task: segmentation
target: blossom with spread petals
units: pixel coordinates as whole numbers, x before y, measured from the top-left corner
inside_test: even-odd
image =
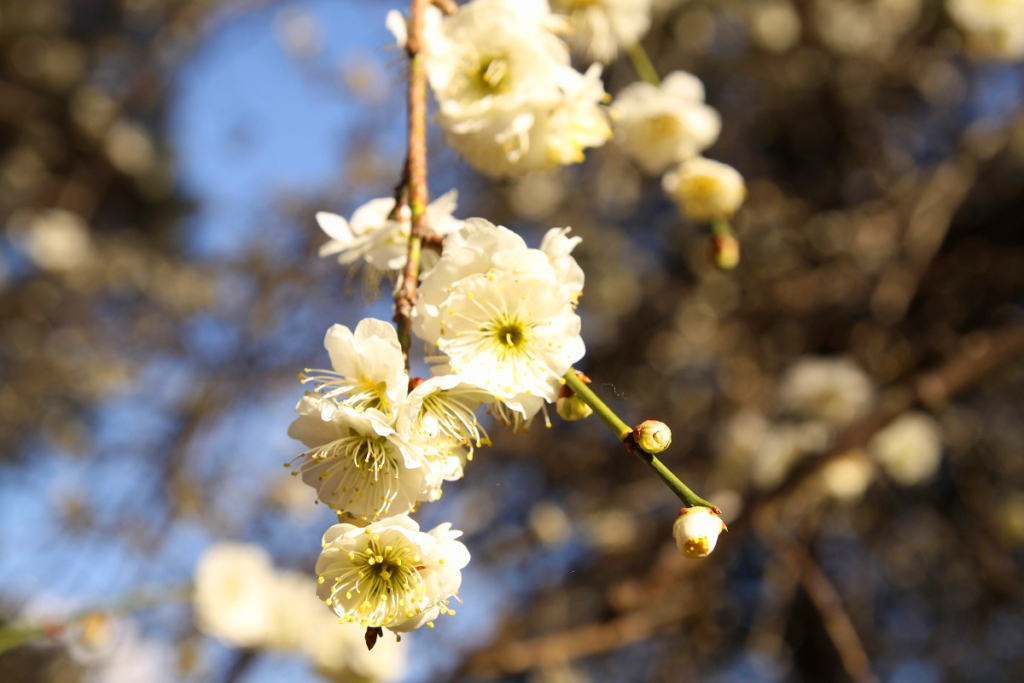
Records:
[[[350,221],[336,214],[318,211],[316,218],[320,227],[331,239],[321,247],[319,252],[321,257],[336,256],[339,264],[351,265],[363,260],[368,267],[366,273],[367,285],[374,287],[381,274],[400,272],[406,264],[411,217],[408,209],[392,217],[395,206],[395,198],[378,198],[372,200],[355,211]],[[453,216],[457,203],[457,190],[451,190],[429,204],[426,210],[425,220],[430,229],[442,236],[461,227],[462,222]],[[424,268],[428,269],[434,256],[431,252],[423,253]]]
[[[289,427],[288,435],[302,442],[309,449],[296,458],[299,462],[294,471],[303,481],[317,490],[319,500],[333,509],[364,519],[376,519],[386,514],[398,514],[410,511],[418,501],[429,499],[434,489],[440,486],[440,477],[420,451],[400,436],[394,427],[394,421],[376,409],[370,408],[361,411],[314,396],[307,396],[300,401],[296,409],[299,416]]]
[[[615,132],[615,139],[625,153],[635,160],[645,172],[655,176],[673,164],[695,157],[714,143],[721,132],[721,118],[717,111],[704,102],[705,92],[701,81],[689,73],[678,71],[668,75],[659,86],[642,81],[634,82],[619,93],[611,107]]]
[[[394,405],[405,398],[408,388],[408,381],[402,351],[395,328],[388,322],[370,318],[359,321],[354,332],[345,326],[336,324],[327,331],[324,344],[331,360],[332,370],[308,369],[300,376],[303,382],[311,382],[324,397],[341,400],[348,406],[359,409],[373,408],[390,415]]]
[[[405,433],[415,434],[418,439],[434,445],[441,444],[448,448],[464,446],[469,449],[470,459],[474,448],[489,443],[488,435],[476,419],[476,411],[493,397],[489,393],[475,386],[466,383],[457,375],[438,375],[425,380],[413,382],[414,387],[401,407],[399,419]]]
[[[321,554],[316,565],[318,584],[317,594],[341,620],[369,627],[386,627],[393,631],[404,632],[432,624],[439,614],[453,613],[448,603],[456,594],[461,583],[461,571],[470,561],[469,551],[457,539],[462,533],[451,529],[449,524],[442,524],[426,534],[420,530],[418,524],[405,515],[383,519],[364,528],[348,524],[335,524],[324,534]]]

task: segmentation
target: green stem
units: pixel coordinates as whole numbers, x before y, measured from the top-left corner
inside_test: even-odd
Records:
[[[111,605],[91,607],[74,612],[62,621],[48,622],[14,622],[0,628],[0,654],[48,635],[59,633],[76,622],[98,613],[114,616],[119,616],[162,605],[190,599],[192,592],[192,586],[182,586],[151,592],[132,594]]]
[[[661,82],[659,75],[641,43],[637,42],[629,49],[628,53],[637,72],[641,79],[655,86],[659,86]]]
[[[707,507],[719,512],[717,506],[698,496],[672,473],[656,456],[643,450],[632,438],[633,430],[623,421],[578,377],[574,368],[570,368],[564,377],[567,386],[586,403],[587,403],[616,436],[627,445],[629,450],[652,469],[655,473],[676,495],[688,507],[700,506]]]

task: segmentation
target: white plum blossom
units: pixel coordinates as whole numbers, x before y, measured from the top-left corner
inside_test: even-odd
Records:
[[[641,81],[632,83],[621,91],[611,106],[616,141],[627,155],[636,161],[645,172],[652,175],[661,173],[674,163],[678,163],[696,156],[716,142],[721,130],[721,118],[717,111],[704,102],[705,95],[704,86],[698,78],[686,72],[677,71],[668,75],[659,86]]]
[[[552,30],[565,25],[550,10],[545,0],[473,0],[445,18],[436,9],[429,12],[424,43],[426,73],[439,105],[438,120],[450,145],[478,170],[493,176],[510,176],[582,161],[584,148],[601,145],[611,136],[606,116],[599,104],[606,99],[598,67],[582,74],[571,67],[567,46]]]
[[[1024,59],[1024,0],[947,0],[946,7],[950,17],[966,32],[968,46],[971,50],[982,55],[1011,60]]]
[[[941,462],[942,442],[939,426],[935,419],[923,413],[913,412],[901,416],[873,437],[868,445],[869,452],[882,467],[888,476],[897,483],[906,486],[911,486],[922,483],[935,475]]]
[[[368,284],[373,287],[381,274],[401,271],[406,265],[411,216],[407,209],[392,217],[395,207],[395,198],[375,198],[356,210],[349,221],[338,215],[326,212],[317,212],[316,218],[320,228],[332,239],[321,247],[319,252],[321,257],[337,255],[338,263],[344,265],[357,264],[361,259],[368,266],[367,275]],[[457,190],[451,190],[428,205],[424,220],[431,230],[442,236],[461,227],[462,222],[453,216],[457,203]],[[423,266],[428,269],[433,256],[429,251],[422,255],[427,261]]]
[[[373,408],[390,415],[394,405],[403,400],[407,394],[409,378],[405,370],[404,358],[395,328],[388,322],[368,318],[360,321],[354,332],[344,325],[336,324],[329,329],[325,337],[324,345],[330,357],[332,370],[308,369],[299,377],[304,382],[311,382],[324,397],[342,400],[349,406],[358,409]]]
[[[719,536],[726,526],[719,515],[709,508],[701,506],[682,508],[679,516],[673,526],[673,535],[678,549],[686,557],[690,559],[699,559],[705,557],[714,550]]]
[[[870,378],[851,360],[840,358],[804,357],[791,366],[782,375],[778,390],[778,400],[782,410],[799,416],[824,420],[836,426],[844,426],[866,415],[874,402],[874,390]]]
[[[615,59],[620,48],[629,48],[637,44],[650,28],[652,5],[652,0],[552,0],[553,9],[568,16],[570,24],[569,40],[573,47],[594,60],[608,64]]]
[[[862,498],[875,477],[875,464],[861,451],[854,451],[838,457],[829,462],[820,472],[818,479],[824,492],[834,499],[844,503],[852,503]]]
[[[438,375],[422,381],[413,381],[414,386],[401,408],[399,419],[405,433],[413,433],[421,440],[435,444],[445,442],[448,448],[463,446],[468,447],[470,460],[474,448],[490,443],[486,432],[476,419],[475,412],[492,398],[490,394],[475,386],[465,383],[458,375]]]
[[[579,320],[572,307],[578,295],[578,277],[565,250],[573,245],[557,244],[553,235],[549,247],[556,258],[538,249],[529,249],[515,233],[481,219],[468,219],[466,228],[453,235],[435,269],[425,278],[414,311],[414,332],[444,354],[439,360],[443,371],[460,376],[465,382],[480,387],[498,398],[510,410],[526,420],[539,410],[544,401],[555,402],[561,377],[584,353]],[[508,422],[518,422],[518,418],[499,410],[497,415]]]
[[[542,397],[549,402],[556,401],[560,378],[584,353],[579,317],[572,310],[572,292],[557,284],[553,277],[545,278],[534,273],[495,269],[485,274],[477,274],[461,280],[442,306],[442,325],[437,347],[447,358],[447,366],[455,373],[500,398],[512,399],[522,394]]]
[[[450,524],[443,524],[428,533],[420,531],[418,523],[403,515],[383,519],[364,528],[348,524],[335,524],[324,534],[321,554],[316,565],[318,584],[317,594],[341,620],[367,627],[386,627],[395,632],[411,631],[424,625],[431,626],[439,614],[455,613],[449,608],[449,602],[456,594],[461,583],[461,571],[470,561],[469,551],[457,539],[462,533],[450,530]]]
[[[556,280],[561,284],[570,287],[575,301],[582,295],[585,277],[582,269],[571,255],[572,251],[582,242],[582,237],[569,237],[570,227],[549,229],[543,238],[539,249],[548,256],[551,265],[555,273]]]
[[[709,222],[730,217],[739,209],[746,197],[746,186],[741,174],[729,165],[701,157],[696,157],[683,162],[674,170],[666,174],[662,180],[663,189],[677,203],[684,214],[692,220]]]
[[[323,608],[323,604],[317,597],[317,585],[313,578],[304,572],[277,571],[272,591],[266,597],[273,607],[273,621],[270,634],[265,646],[272,650],[301,653],[320,671],[332,680],[356,680],[393,681],[401,678],[405,670],[406,647],[393,638],[383,638],[378,641],[372,653],[367,651],[363,629],[349,624],[340,624],[335,616]]]
[[[265,597],[273,590],[274,578],[273,564],[267,552],[258,546],[236,543],[220,543],[213,546],[202,555],[195,569],[193,603],[197,627],[204,633],[239,647],[251,647],[261,645],[267,640],[273,621],[272,605]]]
[[[289,436],[302,442],[309,449],[295,458],[300,461],[294,471],[303,481],[317,490],[319,500],[331,508],[365,520],[378,518],[388,513],[398,514],[410,511],[418,501],[431,498],[433,490],[440,486],[440,477],[419,449],[414,448],[394,430],[393,421],[378,410],[371,408],[360,411],[314,396],[302,398],[295,410],[300,415],[289,427]]]

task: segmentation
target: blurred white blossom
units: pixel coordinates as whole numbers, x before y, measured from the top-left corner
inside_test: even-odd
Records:
[[[684,162],[664,176],[662,180],[663,189],[679,206],[682,212],[691,220],[709,222],[723,218],[729,218],[739,209],[746,197],[746,186],[741,174],[729,165],[701,157],[695,157]]]
[[[891,53],[900,38],[913,28],[921,14],[922,0],[815,0],[814,9],[817,30],[823,42],[838,52],[883,57]]]
[[[778,402],[782,411],[802,417],[821,419],[837,426],[844,426],[866,415],[871,408],[874,400],[874,389],[870,378],[853,362],[847,359],[818,357],[805,357],[797,361],[782,374],[778,389]]]
[[[1012,60],[1024,59],[1024,0],[947,0],[946,7],[950,16],[967,34],[968,47],[974,52],[983,56]]]
[[[686,72],[676,71],[665,77],[660,86],[640,81],[634,82],[619,93],[611,107],[616,143],[650,175],[659,174],[671,165],[697,156],[715,142],[721,132],[721,118],[716,110],[704,103],[704,86],[698,78]]]
[[[235,543],[219,543],[203,553],[195,569],[193,602],[197,627],[203,632],[238,647],[253,647],[266,643],[273,621],[273,608],[267,597],[273,590],[274,576],[272,561],[267,552],[257,546]]]
[[[445,18],[434,8],[429,12],[424,43],[427,76],[439,105],[438,120],[450,145],[478,170],[493,176],[520,175],[528,171],[549,169],[583,160],[583,149],[603,144],[611,134],[605,114],[599,105],[606,98],[598,66],[582,75],[571,66],[567,46],[553,31],[564,27],[564,21],[551,13],[546,0],[474,0]]]
[[[824,491],[833,498],[841,502],[852,503],[862,498],[875,477],[875,467],[871,460],[862,451],[856,451],[839,456],[825,465],[819,474],[818,479]]]
[[[88,227],[84,220],[76,214],[60,209],[50,209],[38,211],[23,209],[13,213],[8,221],[8,228],[15,243],[39,267],[47,270],[68,271],[87,264],[93,259],[93,246],[91,242]]]
[[[633,47],[650,29],[652,5],[652,0],[551,0],[554,11],[567,15],[570,23],[568,38],[572,46],[595,61],[610,63],[617,57],[619,49]]]
[[[912,486],[926,481],[934,476],[941,462],[942,446],[942,438],[938,423],[929,415],[918,412],[912,412],[901,416],[873,437],[868,445],[869,452],[878,461],[889,477],[899,484],[906,486]]]

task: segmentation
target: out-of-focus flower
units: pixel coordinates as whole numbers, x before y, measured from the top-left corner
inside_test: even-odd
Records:
[[[300,377],[303,382],[312,382],[317,390],[326,398],[336,399],[355,409],[374,408],[390,416],[395,405],[405,399],[408,389],[408,377],[406,373],[404,359],[395,328],[388,322],[368,318],[360,321],[354,332],[344,325],[333,325],[326,334],[324,344],[332,363],[332,370],[306,370]]]
[[[804,417],[821,419],[837,426],[844,426],[867,414],[874,402],[874,391],[871,380],[856,364],[849,360],[817,357],[807,357],[799,360],[787,369],[780,380],[778,391],[778,401],[782,411]]]
[[[792,48],[799,41],[802,24],[799,14],[790,0],[768,0],[764,2],[751,3],[747,6],[749,27],[752,37],[761,48],[774,52],[784,52]]]
[[[861,450],[840,456],[827,464],[820,472],[819,479],[823,490],[830,496],[841,502],[851,503],[861,499],[875,477],[875,468],[871,460]]]
[[[923,482],[934,476],[941,462],[942,445],[941,434],[938,423],[931,416],[917,412],[912,412],[899,417],[872,438],[868,445],[869,452],[878,461],[889,477],[899,484],[906,486],[912,486]]]
[[[829,429],[825,423],[816,421],[773,424],[767,431],[751,468],[751,479],[756,487],[762,489],[772,488],[780,484],[794,465],[811,453],[823,450],[829,443]]]
[[[473,0],[445,18],[436,10],[429,11],[424,44],[427,76],[439,104],[438,120],[450,145],[477,169],[492,176],[510,176],[582,161],[584,149],[605,143],[611,132],[600,104],[606,97],[597,66],[582,74],[572,68],[566,46],[553,31],[563,24],[550,10],[546,1]]]
[[[288,435],[310,448],[295,458],[301,461],[293,472],[317,490],[318,498],[332,509],[350,514],[364,520],[376,519],[388,513],[401,514],[412,510],[418,501],[429,499],[434,489],[440,486],[441,475],[419,449],[411,445],[397,433],[391,420],[377,409],[369,408],[361,411],[314,396],[302,398],[296,408],[299,417],[289,426]]]
[[[953,20],[966,32],[969,49],[979,55],[1002,59],[1015,60],[1024,58],[1024,0],[947,0],[946,4],[947,10]]]
[[[611,107],[616,143],[648,173],[656,176],[674,163],[681,162],[698,155],[714,143],[721,131],[721,118],[716,110],[704,103],[705,92],[701,81],[689,73],[678,71],[667,75],[660,86],[640,81],[632,83],[620,92]]]
[[[370,201],[356,210],[349,221],[338,215],[326,212],[317,212],[316,218],[320,228],[332,239],[321,247],[319,253],[321,257],[337,255],[337,262],[343,265],[351,265],[363,259],[368,267],[367,276],[369,286],[374,286],[381,274],[399,272],[405,267],[410,229],[410,216],[407,210],[394,218],[390,217],[395,207],[395,198],[379,198]],[[430,229],[442,236],[461,227],[463,222],[453,217],[457,204],[457,190],[451,190],[429,204],[426,211],[425,220]],[[435,257],[428,251],[423,254],[423,269],[428,270]]]
[[[746,186],[741,174],[729,165],[701,157],[696,157],[682,163],[674,170],[665,175],[662,182],[664,191],[679,204],[681,210],[691,220],[709,222],[723,218],[729,218],[739,209],[746,197]]]
[[[10,216],[8,227],[15,242],[24,253],[40,268],[57,271],[73,270],[89,263],[94,255],[87,225],[83,219],[76,214],[60,209],[48,209],[43,211],[20,210]]]
[[[634,431],[634,437],[639,447],[648,453],[655,454],[662,452],[668,448],[671,444],[672,438],[671,431],[668,426],[659,421],[653,420],[646,420],[636,427]]]
[[[900,38],[913,28],[920,16],[922,5],[921,0],[815,0],[814,11],[818,32],[824,42],[836,51],[851,54],[885,56],[891,52]]]
[[[462,533],[450,530],[450,524],[442,524],[428,533],[421,532],[417,523],[404,515],[381,520],[364,528],[343,524],[332,526],[323,537],[323,549],[317,563],[318,595],[341,620],[369,627],[386,627],[399,633],[432,624],[439,614],[454,613],[447,605],[461,584],[461,571],[470,561],[469,551],[457,539]]]
[[[615,59],[620,48],[631,48],[648,32],[651,21],[651,0],[551,0],[554,11],[567,15],[570,23],[568,38],[572,46],[592,59],[608,64]]]
[[[246,544],[221,543],[213,546],[204,553],[196,566],[193,602],[197,627],[205,633],[238,647],[254,647],[266,642],[273,619],[272,604],[267,598],[273,589],[274,575],[271,558],[262,548]]]
[[[678,518],[673,526],[673,535],[679,551],[686,557],[690,559],[699,559],[705,557],[714,550],[719,536],[726,527],[720,516],[709,508],[700,506],[682,508]]]
[[[297,652],[305,655],[314,666],[332,680],[348,681],[353,680],[392,681],[401,677],[405,670],[406,648],[393,638],[383,638],[378,641],[372,653],[367,651],[363,629],[351,624],[339,624],[337,618],[324,608],[317,596],[317,586],[313,578],[304,573],[289,571],[277,572],[272,593],[266,597],[273,604],[274,618],[266,647],[283,652]]]

